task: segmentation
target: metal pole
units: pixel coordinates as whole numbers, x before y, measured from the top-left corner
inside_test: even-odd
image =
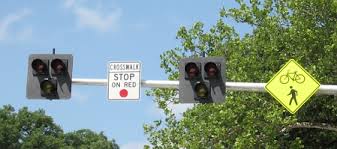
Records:
[[[226,82],[226,90],[231,91],[239,91],[260,92],[266,92],[264,88],[265,84],[267,83],[259,83],[239,82]],[[141,85],[142,87],[153,88],[173,88],[178,89],[179,87],[179,81],[159,80],[143,80],[141,81]],[[75,85],[85,85],[102,86],[106,86],[108,81],[107,79],[91,79],[77,78],[73,78],[71,82]],[[318,94],[337,95],[337,85],[321,85],[318,91]]]
[[[107,79],[96,79],[80,78],[73,78],[72,81],[73,84],[78,85],[85,85],[100,86],[106,86],[108,81]]]
[[[174,88],[178,89],[179,87],[179,81],[175,81],[161,80],[143,80],[142,79],[141,84],[143,87],[152,88]]]

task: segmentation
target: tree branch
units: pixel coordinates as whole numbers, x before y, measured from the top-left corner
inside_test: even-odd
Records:
[[[317,129],[321,129],[326,130],[333,131],[337,132],[337,126],[331,125],[327,123],[318,123],[302,122],[298,122],[292,125],[290,125],[282,129],[281,132],[285,132],[291,130],[291,129],[300,128],[306,128],[310,129],[314,128]]]

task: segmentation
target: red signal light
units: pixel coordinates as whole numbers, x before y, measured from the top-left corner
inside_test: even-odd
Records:
[[[214,78],[218,76],[219,71],[216,64],[212,62],[208,62],[208,64],[207,62],[204,68],[206,72],[208,78]]]
[[[66,67],[63,61],[59,59],[55,59],[51,62],[51,66],[54,71],[54,74],[58,75],[63,74],[65,73],[66,69]]]
[[[48,71],[47,67],[47,63],[46,65],[41,59],[36,59],[34,60],[33,60],[31,65],[33,69],[34,69],[36,73],[40,75],[43,74],[47,74],[47,69]]]
[[[198,67],[197,67],[196,63],[188,63],[187,65],[186,63],[185,70],[187,75],[189,79],[192,79],[198,77],[200,72]]]

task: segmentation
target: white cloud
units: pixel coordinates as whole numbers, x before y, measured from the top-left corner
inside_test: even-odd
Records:
[[[16,13],[10,14],[8,14],[5,18],[0,21],[0,41],[9,38],[10,32],[9,34],[9,29],[10,29],[12,25],[20,21],[31,14],[31,11],[28,9],[24,9],[21,11]],[[29,32],[32,32],[32,29],[30,29],[31,31]],[[25,29],[24,32],[26,32]],[[21,33],[17,34],[20,35],[20,34]]]
[[[19,40],[26,40],[31,39],[33,35],[33,31],[32,27],[25,27],[23,30],[17,33],[17,36]]]
[[[74,101],[78,101],[79,103],[83,103],[88,101],[89,100],[89,96],[78,91],[73,91],[72,94],[72,98]]]
[[[194,107],[194,104],[175,104],[171,103],[167,106],[171,109],[178,119],[182,118],[183,113],[187,110]],[[163,110],[158,108],[156,103],[153,103],[149,109],[149,113],[154,116],[156,117],[160,117],[163,118],[165,116]]]
[[[119,148],[124,149],[143,149],[144,147],[144,145],[149,145],[145,142],[130,142],[128,143],[120,146],[122,147]]]
[[[78,1],[72,0],[65,0],[64,7],[71,10],[74,14],[76,17],[78,27],[83,28],[90,28],[101,32],[116,31],[118,27],[122,14],[122,10],[120,8],[112,9],[111,9],[107,12],[103,12],[101,8],[101,7],[94,8],[90,8],[83,5],[83,4]]]
[[[67,8],[70,8],[74,6],[75,2],[75,0],[65,0],[64,6]]]

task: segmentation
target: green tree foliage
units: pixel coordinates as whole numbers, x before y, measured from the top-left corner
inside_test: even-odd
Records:
[[[88,149],[86,148],[95,149],[99,148],[106,149],[117,149],[119,148],[117,144],[116,144],[114,140],[110,141],[107,138],[102,132],[98,134],[88,129],[83,129],[73,132],[72,132],[65,134],[65,143],[68,145],[77,149]]]
[[[161,55],[161,66],[169,76],[170,80],[178,80],[178,61],[183,57],[198,57],[202,52],[206,52],[207,56],[223,56],[226,60],[226,75],[228,81],[251,82],[266,82],[290,59],[295,59],[322,84],[337,84],[337,0],[252,0],[248,1],[236,0],[239,6],[235,8],[220,10],[220,18],[208,31],[204,31],[203,23],[197,22],[189,29],[181,26],[176,37],[181,41],[181,45],[167,51]],[[181,119],[177,119],[173,112],[168,107],[168,103],[177,103],[175,98],[176,90],[170,89],[153,89],[148,94],[156,97],[155,99],[159,106],[164,112],[167,117],[163,120],[158,120],[151,124],[144,125],[144,129],[150,143],[156,148],[304,148],[337,148],[337,97],[324,95],[315,95],[293,116],[267,93],[227,92],[226,101],[222,104],[196,104],[193,108],[186,111]],[[234,28],[225,22],[230,19],[248,25],[252,28],[252,32],[240,37]]]
[[[87,149],[91,148],[114,149],[119,149],[118,145],[113,140],[109,141],[106,136],[102,132],[98,134],[89,130],[85,129],[80,130],[64,134],[63,130],[57,125],[53,121],[52,117],[45,115],[45,112],[42,110],[38,110],[33,112],[29,111],[27,107],[25,107],[16,112],[14,108],[10,105],[6,105],[0,108],[0,148],[3,149],[32,148],[36,149],[40,148],[47,149],[57,149],[64,148],[68,149],[77,148],[83,148]]]

